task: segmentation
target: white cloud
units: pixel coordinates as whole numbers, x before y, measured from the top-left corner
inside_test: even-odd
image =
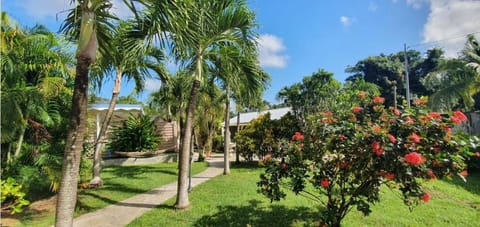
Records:
[[[148,93],[156,91],[159,89],[162,83],[160,80],[152,78],[149,78],[145,80],[145,91]]]
[[[372,12],[373,12],[377,11],[378,7],[378,5],[374,2],[370,2],[369,5],[368,10]]]
[[[428,5],[429,0],[406,0],[407,5],[408,5],[415,9],[419,9],[423,7],[424,5]]]
[[[425,43],[437,41],[435,44],[439,47],[443,48],[447,57],[456,57],[463,47],[465,43],[466,39],[465,35],[470,33],[479,32],[480,30],[480,1],[464,0],[448,1],[450,0],[430,0],[430,13],[423,30],[423,40]]]
[[[349,26],[352,22],[351,18],[350,18],[346,16],[341,16],[340,18],[340,22],[345,26]]]
[[[281,39],[273,35],[267,34],[262,34],[258,39],[258,44],[259,58],[260,66],[266,67],[281,68],[286,67],[287,63],[288,56],[282,53],[286,48],[283,43]]]

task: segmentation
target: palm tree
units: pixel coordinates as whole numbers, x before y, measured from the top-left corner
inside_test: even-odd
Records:
[[[76,1],[72,0],[73,3],[78,3],[78,5],[70,11],[60,29],[69,37],[78,42],[76,57],[77,61],[72,104],[72,108],[70,116],[70,121],[66,139],[64,157],[62,167],[62,177],[60,183],[56,208],[55,227],[72,226],[73,222],[73,212],[75,207],[77,196],[77,183],[84,136],[86,132],[87,115],[88,85],[89,81],[88,77],[89,71],[89,67],[96,61],[97,49],[103,55],[108,55],[110,35],[113,28],[112,21],[116,19],[109,11],[112,5],[109,1],[99,0],[90,0]]]
[[[467,37],[467,41],[464,48],[462,52],[463,56],[462,58],[466,61],[468,66],[475,68],[478,73],[480,73],[480,45],[478,41],[474,35],[468,35]]]
[[[254,34],[252,30],[254,25],[254,17],[252,12],[247,6],[246,2],[242,0],[210,1],[205,0],[191,2],[197,11],[192,13],[186,30],[193,31],[195,35],[194,39],[188,39],[179,40],[185,36],[175,34],[174,39],[177,49],[177,57],[184,60],[189,67],[193,72],[193,81],[187,111],[187,115],[185,127],[183,131],[183,141],[179,156],[179,169],[177,199],[175,206],[179,210],[190,206],[187,189],[188,177],[188,167],[190,147],[192,135],[194,116],[200,84],[204,77],[205,71],[209,63],[209,56],[217,54],[220,46],[237,46],[240,48],[251,48],[254,44]]]
[[[143,89],[144,78],[151,77],[149,69],[155,72],[164,83],[167,77],[165,66],[160,62],[164,59],[164,55],[161,50],[150,45],[146,47],[142,39],[131,40],[129,43],[135,45],[137,49],[141,49],[142,52],[136,51],[132,51],[131,47],[127,47],[123,44],[129,39],[128,34],[131,24],[125,21],[121,21],[111,36],[115,38],[111,42],[111,48],[107,57],[99,58],[98,65],[99,71],[94,76],[100,87],[104,76],[116,73],[112,95],[107,112],[102,123],[100,130],[94,142],[95,146],[93,172],[93,177],[90,182],[90,186],[97,187],[102,186],[103,182],[100,176],[101,166],[101,159],[102,141],[105,136],[108,127],[113,114],[121,86],[122,78],[134,79],[137,92]]]
[[[214,74],[222,81],[226,94],[225,104],[224,133],[224,174],[227,175],[230,173],[230,162],[229,158],[230,146],[230,132],[229,128],[230,110],[230,97],[237,98],[234,94],[238,95],[240,94],[245,97],[239,97],[239,101],[245,98],[253,98],[250,100],[255,100],[254,96],[261,97],[264,90],[269,79],[269,76],[264,71],[260,69],[257,59],[257,53],[253,50],[245,50],[239,49],[234,46],[226,46],[220,48],[219,54],[212,56],[211,62],[217,66],[214,70]]]

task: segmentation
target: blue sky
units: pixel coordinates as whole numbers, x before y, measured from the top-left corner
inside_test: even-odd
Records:
[[[389,54],[403,50],[404,42],[411,48],[423,52],[434,46],[444,48],[448,57],[455,57],[465,43],[465,34],[480,32],[480,0],[296,0],[248,0],[249,4],[257,14],[259,40],[260,65],[272,76],[272,82],[263,99],[277,104],[276,95],[281,88],[292,85],[321,68],[334,73],[336,79],[343,82],[349,75],[344,72],[347,65],[353,65],[360,60],[372,55]],[[56,20],[56,13],[69,8],[69,0],[1,0],[1,8],[8,13],[23,25],[31,26],[37,23],[45,25],[56,32],[65,14],[60,14]],[[147,84],[147,91],[138,96],[141,100],[145,100],[149,92],[158,88],[160,81],[150,80]],[[114,0],[115,11],[121,18],[128,15],[127,10],[120,4],[121,0]],[[110,97],[113,81],[107,81],[99,96]],[[133,83],[123,83],[121,95],[128,95],[133,87]]]

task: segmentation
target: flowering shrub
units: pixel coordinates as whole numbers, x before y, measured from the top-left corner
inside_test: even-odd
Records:
[[[291,141],[285,141],[280,152],[281,162],[271,160],[265,173],[260,176],[259,191],[272,200],[279,200],[285,196],[281,186],[286,186],[296,193],[306,193],[325,206],[322,216],[324,223],[330,226],[338,226],[352,206],[367,216],[371,211],[370,205],[380,200],[379,191],[382,184],[400,190],[405,204],[412,210],[415,205],[431,200],[431,195],[423,189],[421,183],[423,179],[435,179],[460,173],[465,170],[465,158],[474,154],[469,149],[479,141],[473,140],[469,141],[462,135],[452,133],[451,127],[468,119],[462,113],[457,111],[450,116],[443,116],[435,112],[428,112],[423,105],[425,100],[416,100],[417,105],[403,111],[383,107],[384,97],[369,97],[363,92],[357,96],[360,105],[344,111],[318,113],[309,117],[303,129],[303,135],[299,132],[294,135]],[[314,187],[306,187],[309,183]]]

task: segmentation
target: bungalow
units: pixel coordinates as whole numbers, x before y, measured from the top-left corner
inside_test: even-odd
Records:
[[[229,120],[229,127],[231,134],[231,138],[234,138],[235,135],[238,130],[244,128],[249,123],[253,120],[264,114],[269,113],[270,113],[270,118],[273,120],[277,120],[281,118],[289,112],[291,111],[291,107],[283,107],[285,108],[280,108],[276,109],[266,110],[258,112],[253,112],[241,113],[237,116],[234,117]],[[237,122],[238,124],[238,129],[237,126]]]

